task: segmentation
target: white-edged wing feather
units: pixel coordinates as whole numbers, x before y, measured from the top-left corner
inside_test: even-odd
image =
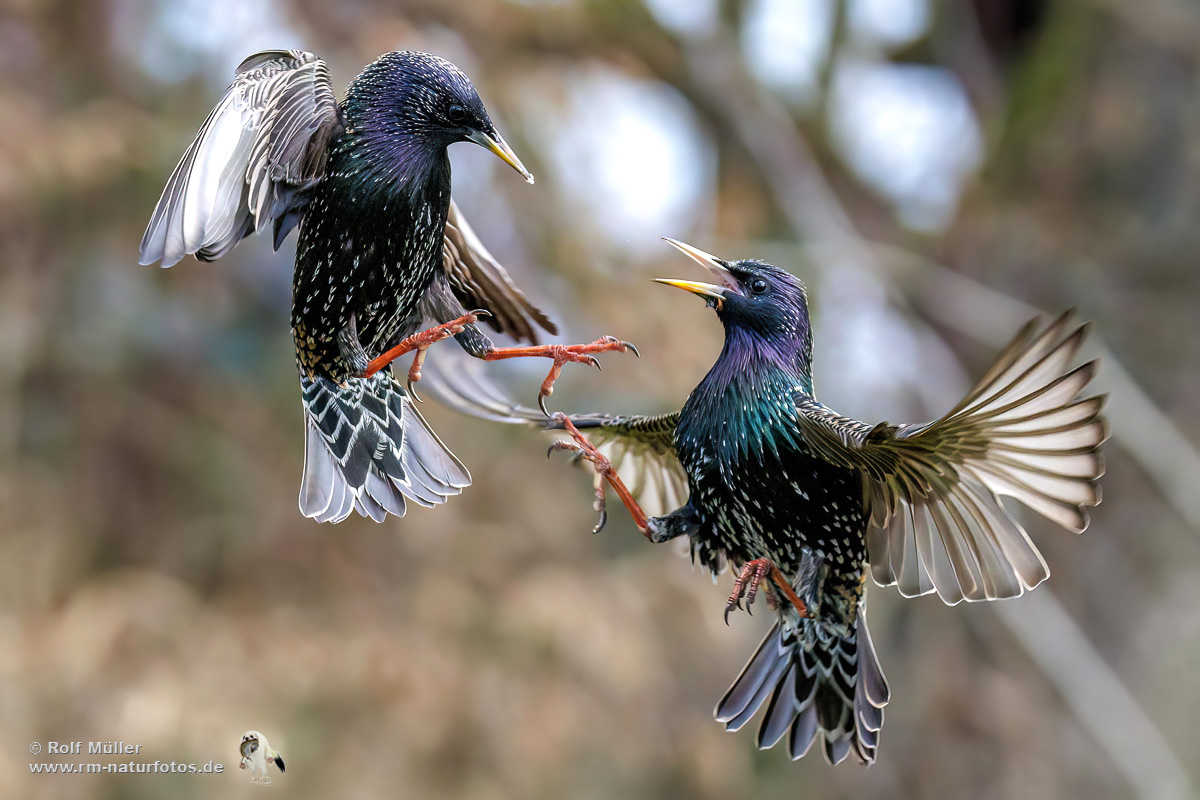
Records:
[[[252,55],[239,66],[236,78],[211,113],[169,179],[141,242],[141,263],[171,266],[190,253],[205,261],[221,257],[250,232],[261,230],[269,222],[284,223],[298,201],[297,194],[309,189],[324,176],[330,142],[341,132],[337,105],[326,64],[311,53],[297,50],[271,50]]]
[[[907,426],[869,425],[838,415],[805,395],[796,397],[803,439],[829,462],[863,470],[871,516],[868,545],[873,577],[881,585],[897,584],[903,595],[912,596],[936,591],[946,603],[1014,597],[1048,577],[1048,566],[1020,524],[1000,503],[999,496],[1009,496],[1069,530],[1081,532],[1088,526],[1088,508],[1100,503],[1099,479],[1105,470],[1099,449],[1109,434],[1101,413],[1104,397],[1077,399],[1096,372],[1095,361],[1070,369],[1088,329],[1084,325],[1068,333],[1071,317],[1068,312],[1039,334],[1036,320],[1025,326],[979,383],[955,409],[934,423]]]

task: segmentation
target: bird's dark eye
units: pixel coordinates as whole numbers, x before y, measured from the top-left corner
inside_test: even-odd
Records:
[[[466,121],[467,117],[467,111],[462,105],[454,104],[448,108],[448,117],[450,121],[456,124],[460,124]]]
[[[753,280],[750,285],[751,291],[755,294],[763,294],[768,288],[768,283],[763,279],[759,278]]]

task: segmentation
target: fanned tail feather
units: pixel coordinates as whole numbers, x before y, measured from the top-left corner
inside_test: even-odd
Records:
[[[300,379],[306,419],[305,463],[299,502],[301,513],[320,522],[341,522],[353,511],[381,523],[388,513],[403,517],[408,499],[426,507],[441,504],[470,484],[471,478],[464,465],[445,446],[416,409],[408,392],[386,371],[366,379],[349,379],[344,386],[322,377]]]
[[[786,619],[775,624],[715,709],[714,717],[730,731],[739,730],[766,704],[756,743],[762,749],[771,748],[788,734],[787,749],[792,760],[805,756],[820,735],[826,759],[833,764],[841,763],[852,751],[865,766],[875,761],[885,708],[891,692],[881,671],[861,606],[851,629],[818,619]]]

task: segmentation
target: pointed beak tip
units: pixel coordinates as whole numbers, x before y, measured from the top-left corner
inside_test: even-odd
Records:
[[[710,269],[714,267],[723,267],[724,262],[714,255],[694,246],[678,240],[668,237],[662,239],[694,260]]]
[[[530,185],[535,184],[535,177],[524,165],[504,139],[497,133],[494,137],[487,134],[480,133],[468,136],[469,139],[484,147],[510,166]]]
[[[736,280],[730,271],[727,263],[718,257],[686,243],[664,236],[663,239],[684,254],[704,267],[712,274],[720,278],[722,285],[721,289],[728,289],[740,293]]]
[[[653,281],[659,283],[681,289],[685,291],[705,297],[721,300],[725,299],[724,287],[698,282],[674,279],[658,278],[654,278]]]

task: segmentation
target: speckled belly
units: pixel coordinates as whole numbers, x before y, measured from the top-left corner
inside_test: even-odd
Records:
[[[738,560],[767,557],[786,571],[797,569],[806,550],[826,558],[832,565],[858,563],[865,556],[865,518],[861,478],[850,470],[838,469],[806,454],[791,452],[781,461],[730,467],[706,474],[693,488],[693,497],[705,522],[729,557]]]

